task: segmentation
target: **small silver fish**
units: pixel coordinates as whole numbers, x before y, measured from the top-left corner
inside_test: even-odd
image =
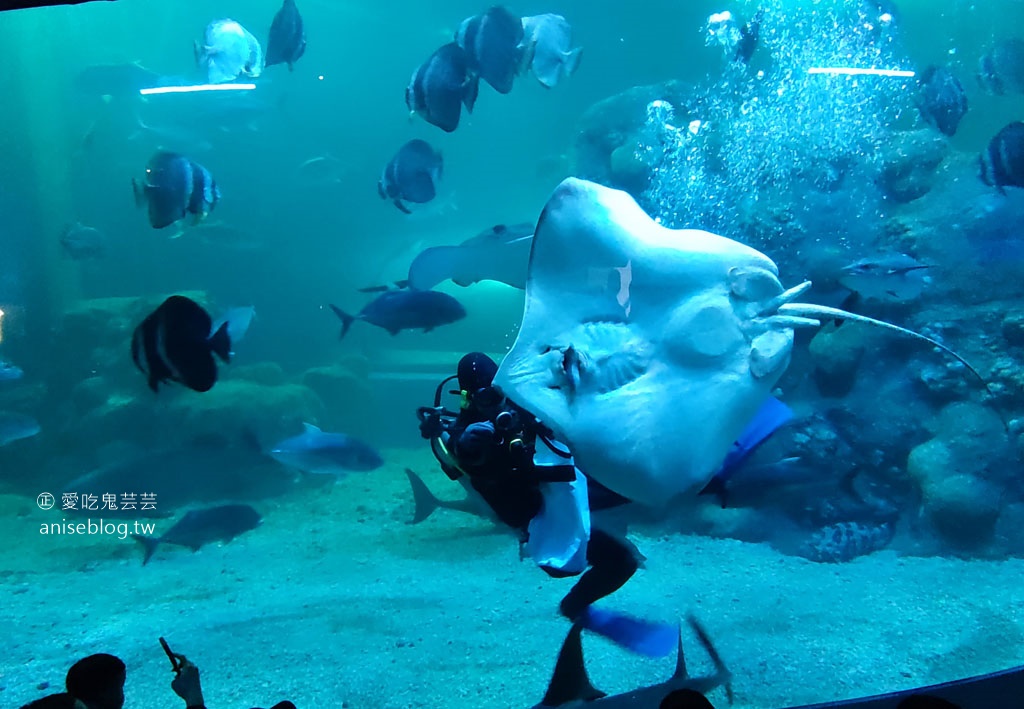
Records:
[[[208,82],[212,84],[232,81],[241,75],[257,79],[262,72],[265,64],[265,58],[259,41],[239,23],[230,19],[219,19],[210,23],[205,30],[203,43],[194,42],[194,51],[196,64],[207,71]]]
[[[229,308],[212,324],[210,333],[211,337],[227,322],[227,332],[232,348],[243,339],[255,317],[255,308],[251,306]]]
[[[528,17],[523,17],[524,43],[530,48],[529,65],[534,75],[542,85],[551,89],[564,77],[570,76],[578,69],[582,48],[572,48],[572,28],[565,18],[559,15],[550,13]]]
[[[70,258],[77,260],[91,259],[103,256],[106,251],[106,237],[98,229],[76,222],[65,229],[61,235],[60,242],[63,248]]]
[[[5,360],[0,360],[0,382],[15,381],[21,379],[24,373],[22,369]]]
[[[904,302],[918,298],[931,280],[925,273],[929,266],[905,254],[893,254],[870,258],[864,258],[844,267],[838,280],[845,287],[864,297],[891,302]]]
[[[8,411],[0,411],[0,448],[16,441],[32,437],[38,434],[41,429],[39,424],[33,417]]]

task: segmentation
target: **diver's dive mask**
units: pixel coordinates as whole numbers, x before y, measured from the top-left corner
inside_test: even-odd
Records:
[[[462,403],[461,408],[465,409],[471,407],[475,408],[479,414],[489,420],[493,418],[499,414],[505,402],[505,398],[498,389],[492,386],[487,386],[476,390],[471,393],[462,389]]]

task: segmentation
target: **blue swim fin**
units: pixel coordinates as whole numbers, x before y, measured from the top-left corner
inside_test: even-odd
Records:
[[[679,637],[679,628],[676,624],[653,622],[610,611],[589,606],[584,612],[580,620],[582,626],[611,640],[617,644],[633,652],[655,658],[665,657],[676,651]]]
[[[782,426],[792,420],[793,412],[789,407],[774,397],[768,397],[728,452],[715,478],[727,479],[750,453]]]
[[[724,509],[727,505],[728,492],[726,486],[728,480],[754,450],[777,430],[794,418],[792,410],[783,403],[771,395],[764,402],[730,449],[719,469],[698,495],[716,495]]]

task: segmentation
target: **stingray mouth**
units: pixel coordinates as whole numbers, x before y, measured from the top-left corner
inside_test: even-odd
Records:
[[[570,400],[578,396],[611,394],[634,382],[647,372],[652,362],[651,346],[626,323],[617,321],[584,322],[564,335],[561,342],[545,344],[540,349],[541,369],[548,371],[547,389],[563,392]]]

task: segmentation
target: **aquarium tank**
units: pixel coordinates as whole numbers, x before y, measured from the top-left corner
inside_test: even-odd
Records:
[[[523,0],[513,3],[338,0],[16,0],[0,3],[0,580],[0,706],[155,709],[168,706],[296,709],[814,707],[1005,709],[1024,706],[1024,10],[1021,0]]]

